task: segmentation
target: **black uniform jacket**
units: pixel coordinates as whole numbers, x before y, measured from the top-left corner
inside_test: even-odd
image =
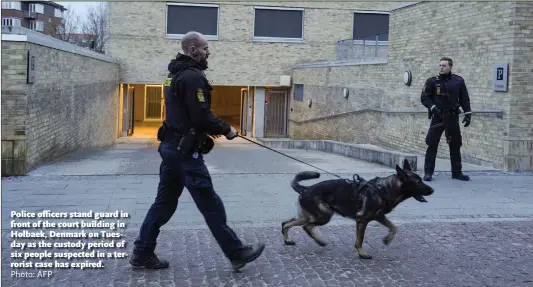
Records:
[[[205,76],[203,72],[204,68],[197,62],[191,58],[182,54],[178,54],[178,56],[170,62],[168,66],[169,74],[164,86],[165,90],[166,123],[172,127],[183,131],[187,131],[191,128],[195,128],[197,133],[206,133],[210,135],[227,135],[230,131],[230,125],[214,115],[211,110],[211,92],[212,88]]]
[[[446,74],[444,75],[439,75],[428,78],[422,90],[421,99],[422,104],[427,108],[431,110],[434,105],[441,109],[452,109],[457,108],[460,106],[465,114],[471,114],[470,100],[464,79],[458,75],[452,74]]]

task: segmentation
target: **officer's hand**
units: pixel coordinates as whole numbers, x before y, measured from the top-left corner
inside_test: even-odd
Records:
[[[236,130],[235,130],[232,126],[230,131],[226,136],[227,139],[230,140],[235,139],[233,138],[237,137],[238,134]]]
[[[441,112],[439,108],[436,106],[434,106],[431,110],[432,113],[436,116],[440,115],[440,111]]]
[[[464,117],[464,118],[462,122],[462,123],[466,123],[464,125],[464,127],[468,127],[470,125],[471,121],[471,114],[466,114]]]

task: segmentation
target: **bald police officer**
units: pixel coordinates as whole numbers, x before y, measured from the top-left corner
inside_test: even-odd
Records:
[[[447,57],[440,58],[440,70],[439,75],[428,78],[423,88],[421,99],[422,104],[428,109],[431,119],[430,127],[426,137],[426,143],[428,146],[425,157],[424,172],[424,180],[430,181],[434,171],[439,142],[443,132],[444,132],[450,151],[452,178],[467,181],[470,177],[462,173],[460,148],[462,144],[462,140],[459,122],[460,106],[465,114],[463,121],[465,127],[469,127],[471,120],[471,113],[470,100],[464,79],[461,77],[452,73],[453,61]]]
[[[130,260],[131,265],[155,269],[169,267],[168,261],[159,259],[154,252],[157,237],[162,226],[168,222],[176,210],[179,198],[185,186],[204,218],[215,239],[235,270],[239,269],[260,256],[264,248],[264,244],[244,245],[227,223],[224,205],[219,196],[215,192],[209,172],[203,160],[202,154],[208,153],[214,144],[209,135],[215,136],[224,135],[230,140],[237,136],[236,130],[228,124],[214,115],[210,109],[211,93],[212,88],[208,82],[203,71],[208,68],[209,47],[205,36],[196,32],[188,32],[181,41],[183,54],[179,53],[168,65],[169,75],[165,84],[165,97],[166,121],[158,132],[158,137],[161,142],[158,150],[162,158],[160,169],[160,180],[156,198],[146,216],[134,245],[133,255]]]

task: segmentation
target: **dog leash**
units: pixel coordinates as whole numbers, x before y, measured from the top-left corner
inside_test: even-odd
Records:
[[[282,155],[299,162],[312,167],[320,170],[325,172],[338,178],[343,178],[335,174],[329,172],[325,170],[312,165],[295,158],[291,156],[285,154],[281,152],[275,150],[257,142],[251,140],[240,135],[237,135],[237,136],[250,142],[260,146],[267,149],[275,152]]]

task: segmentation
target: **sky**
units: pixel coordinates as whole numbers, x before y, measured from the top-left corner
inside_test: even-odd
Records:
[[[59,2],[53,1],[55,2],[66,7],[68,9],[70,5],[70,9],[74,11],[81,19],[83,21],[87,15],[86,11],[88,7],[93,6],[99,3],[100,2],[79,2],[75,1],[63,2]]]

